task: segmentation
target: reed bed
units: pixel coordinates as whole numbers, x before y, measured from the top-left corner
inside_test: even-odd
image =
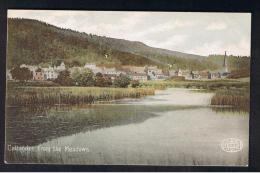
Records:
[[[142,83],[141,87],[151,87],[155,89],[165,89],[169,87],[187,88],[196,89],[203,89],[204,92],[213,92],[216,94],[212,97],[211,101],[211,105],[222,106],[232,106],[232,107],[241,109],[244,111],[249,111],[250,103],[250,96],[249,81],[244,81],[228,79],[224,79],[220,80],[212,80],[198,81],[194,80],[178,81],[171,80],[165,81],[150,81]]]
[[[149,95],[153,95],[155,90],[151,88],[111,88],[89,87],[17,87],[13,88],[8,88],[7,93],[7,101],[8,105],[13,105],[17,106],[26,105],[35,105],[39,106],[50,105],[60,105],[64,104],[65,105],[86,104],[90,104],[94,103],[98,101],[108,101],[125,98],[139,98],[143,96]]]
[[[211,90],[228,89],[245,88],[249,88],[249,83],[248,81],[242,82],[244,81],[233,80],[227,79],[223,80],[216,80],[198,81],[194,80],[178,81],[171,80],[165,81],[150,81],[144,82],[140,85],[143,87],[151,87],[157,89],[165,89],[170,87],[189,88],[193,88]]]
[[[249,111],[250,103],[250,99],[249,92],[250,94],[249,90],[218,90],[215,95],[212,97],[211,101],[211,105],[226,106],[231,106],[243,109]]]

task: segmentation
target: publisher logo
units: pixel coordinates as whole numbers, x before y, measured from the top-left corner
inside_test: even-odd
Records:
[[[232,153],[241,151],[243,147],[243,144],[241,140],[240,139],[232,138],[226,138],[228,139],[224,139],[221,143],[221,147],[223,151]]]

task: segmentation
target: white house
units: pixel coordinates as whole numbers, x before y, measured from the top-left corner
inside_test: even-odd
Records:
[[[97,65],[95,64],[88,63],[90,64],[85,64],[84,68],[87,68],[91,70],[94,74],[99,73],[103,73],[103,68],[95,66]]]
[[[104,66],[103,70],[103,74],[108,75],[114,75],[118,76],[122,73],[125,74],[125,72],[121,71],[117,71],[116,68],[105,68]]]
[[[158,72],[157,72],[155,76],[157,80],[163,80],[169,77],[167,76],[161,71],[160,71]]]
[[[159,78],[157,77],[161,78],[159,77],[163,75],[163,74],[161,69],[159,69],[155,66],[150,66],[148,67],[147,68],[147,75],[149,76],[150,80],[155,80]]]
[[[171,77],[176,76],[176,71],[174,70],[169,70],[169,76]]]
[[[44,78],[46,80],[53,80],[57,78],[59,73],[58,72],[54,70],[54,68],[49,66],[48,68],[43,68]]]
[[[175,74],[177,76],[183,76],[183,73],[181,69],[178,69]]]
[[[54,70],[60,72],[60,71],[64,71],[66,68],[64,62],[63,62],[58,66],[54,66]]]
[[[84,68],[94,69],[97,68],[96,64],[88,63],[90,64],[85,64]]]
[[[143,73],[133,73],[129,74],[129,77],[133,80],[143,81],[147,81],[148,79],[148,78],[147,74]]]

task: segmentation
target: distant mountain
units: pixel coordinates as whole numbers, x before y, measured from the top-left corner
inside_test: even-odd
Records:
[[[24,63],[33,65],[38,64],[45,65],[56,64],[62,61],[71,66],[76,65],[83,65],[88,62],[98,63],[97,64],[109,66],[128,65],[144,66],[145,65],[156,65],[162,67],[168,67],[170,63],[175,68],[187,68],[196,70],[207,69],[216,69],[217,65],[207,60],[207,57],[197,55],[189,54],[158,48],[148,46],[141,42],[105,37],[89,34],[79,32],[68,29],[63,29],[40,21],[28,19],[8,19],[8,41],[7,64],[9,68],[15,65],[19,65]]]

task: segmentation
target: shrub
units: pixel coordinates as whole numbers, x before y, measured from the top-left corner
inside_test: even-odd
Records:
[[[24,68],[16,67],[15,68],[10,71],[10,72],[12,76],[15,80],[24,81],[31,80],[33,77],[33,75],[31,71],[27,68],[23,67]]]
[[[115,78],[114,83],[115,86],[118,87],[125,88],[129,85],[131,80],[128,76],[121,74],[119,76]]]
[[[140,82],[138,80],[134,80],[132,82],[131,80],[131,85],[134,89],[135,88],[139,86],[140,86]]]
[[[71,77],[70,76],[70,72],[67,70],[63,70],[65,71],[61,71],[58,76],[54,81],[54,82],[59,84],[63,86],[69,86],[73,85],[73,81]]]
[[[76,70],[72,72],[71,76],[75,84],[81,86],[94,86],[95,83],[94,76],[93,72],[89,69],[87,68],[85,68],[81,70]]]
[[[170,78],[171,80],[180,81],[184,81],[185,79],[185,77],[183,76],[174,76]]]

